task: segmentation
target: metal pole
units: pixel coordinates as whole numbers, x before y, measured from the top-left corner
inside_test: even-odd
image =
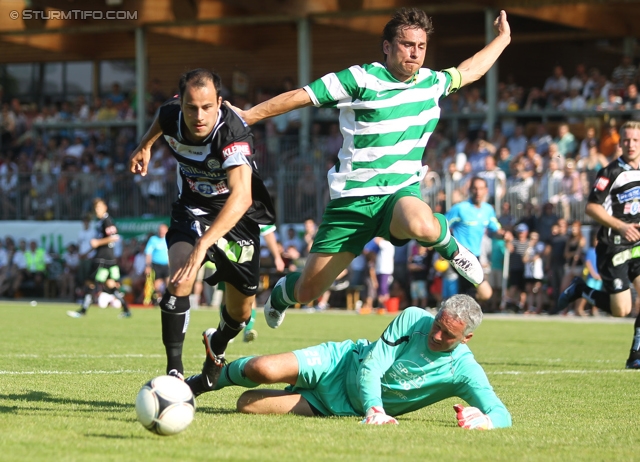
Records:
[[[311,82],[311,60],[312,56],[311,41],[311,26],[308,18],[302,18],[297,21],[298,67],[298,86],[301,87]],[[301,109],[301,123],[299,131],[299,157],[310,155],[309,149],[310,143],[311,109],[309,108]]]
[[[135,31],[135,53],[136,59],[135,63],[136,73],[136,102],[137,112],[136,116],[137,124],[137,139],[140,140],[146,131],[146,80],[147,69],[146,64],[146,37],[144,27],[137,27]]]
[[[493,136],[493,132],[497,117],[497,97],[498,75],[498,63],[496,62],[489,70],[486,75],[486,90],[488,111],[487,112],[487,136],[489,139]],[[493,24],[496,17],[496,11],[488,7],[485,11],[485,41],[487,45],[494,39]]]

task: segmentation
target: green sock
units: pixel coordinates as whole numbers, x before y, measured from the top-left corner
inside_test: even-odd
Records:
[[[253,327],[255,323],[256,315],[256,309],[254,308],[252,308],[251,312],[251,316],[245,327],[244,331],[247,332],[254,328]]]
[[[419,244],[425,247],[433,247],[441,256],[447,260],[451,260],[459,248],[457,242],[452,237],[450,233],[447,221],[444,215],[437,213],[433,213],[434,217],[438,220],[441,228],[440,234],[437,240],[432,242],[424,242],[418,241]]]
[[[288,307],[292,306],[299,302],[294,298],[294,290],[296,282],[302,274],[296,271],[285,276],[285,283],[283,284],[276,285],[271,294],[271,306],[278,311],[281,312],[285,311]]]
[[[248,357],[244,357],[225,365],[222,370],[218,381],[215,390],[218,390],[230,386],[239,386],[247,388],[256,388],[259,384],[254,382],[246,377],[244,374],[244,368],[247,362],[255,356],[250,356]]]

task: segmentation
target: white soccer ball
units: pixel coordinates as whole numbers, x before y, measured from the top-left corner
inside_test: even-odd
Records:
[[[148,430],[159,435],[172,435],[183,431],[192,422],[195,412],[195,402],[193,394],[188,385],[176,377],[166,375],[154,378],[145,384],[138,393],[135,405],[138,421]]]

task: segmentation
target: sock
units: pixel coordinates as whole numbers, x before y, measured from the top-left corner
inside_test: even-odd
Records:
[[[85,313],[86,313],[92,301],[93,296],[91,292],[87,291],[91,289],[87,289],[83,298],[83,300],[81,304],[80,312]]]
[[[640,359],[640,315],[635,319],[634,330],[634,335],[630,352],[629,359],[630,360]]]
[[[439,222],[441,229],[440,235],[436,241],[430,242],[424,242],[418,241],[419,244],[425,247],[433,247],[441,256],[447,260],[451,260],[458,250],[458,244],[452,237],[445,216],[439,213],[434,213],[433,215]]]
[[[247,332],[254,328],[253,327],[255,323],[256,315],[256,309],[254,308],[252,308],[251,312],[251,316],[249,320],[246,324],[245,328],[245,332]]]
[[[256,388],[259,384],[247,378],[244,373],[245,364],[254,356],[249,357],[243,357],[224,366],[217,384],[214,390],[218,390],[228,386],[239,386],[247,388]]]
[[[126,313],[130,311],[128,304],[124,297],[124,294],[118,290],[114,290],[113,295],[121,302],[122,306],[122,310]]]
[[[234,338],[244,329],[247,321],[239,322],[230,317],[224,304],[221,308],[219,325],[217,330],[211,339],[211,346],[212,350],[215,355],[223,355],[230,340]]]
[[[189,296],[178,297],[166,292],[165,292],[159,305],[161,310],[162,338],[166,353],[167,361],[167,373],[173,369],[177,370],[179,373],[184,374],[184,369],[182,361],[182,351],[185,335],[188,327],[189,319]]]
[[[299,302],[294,298],[294,291],[296,283],[301,276],[301,272],[293,272],[284,277],[286,283],[277,285],[275,286],[270,296],[271,300],[271,306],[278,311],[281,312],[285,311],[288,307],[292,306]]]
[[[585,288],[582,293],[582,297],[586,299],[590,303],[598,308],[611,314],[610,299],[610,295],[603,291],[592,289],[585,285]]]

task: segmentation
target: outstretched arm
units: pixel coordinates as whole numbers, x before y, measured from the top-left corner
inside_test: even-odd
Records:
[[[312,101],[308,94],[303,88],[298,89],[283,93],[259,104],[247,110],[241,110],[233,106],[229,102],[224,102],[228,106],[244,119],[248,125],[252,125],[264,119],[272,117],[312,105]]]
[[[153,144],[162,134],[162,130],[157,115],[153,123],[141,140],[138,146],[131,155],[129,164],[130,172],[135,174],[139,172],[142,176],[146,176],[151,154],[151,148]]]
[[[501,10],[498,17],[494,23],[494,28],[498,34],[495,39],[472,57],[462,62],[457,68],[461,75],[461,86],[470,84],[480,79],[491,68],[505,48],[509,45],[511,38],[510,28],[505,10]]]

